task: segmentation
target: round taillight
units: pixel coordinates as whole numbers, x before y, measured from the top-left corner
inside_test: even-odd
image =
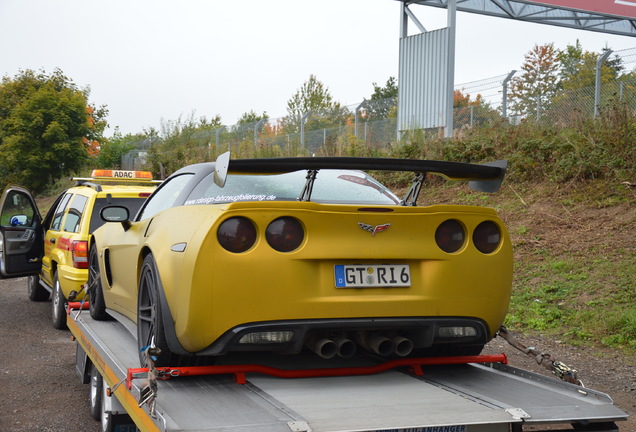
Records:
[[[500,246],[502,235],[499,227],[494,221],[484,221],[477,226],[473,234],[473,242],[478,250],[483,253],[488,254],[493,252]]]
[[[458,221],[450,218],[438,226],[435,235],[435,239],[438,246],[444,251],[448,253],[452,253],[457,251],[464,245],[465,239],[465,231],[463,225]]]
[[[280,252],[289,252],[298,248],[301,244],[304,238],[304,230],[302,224],[297,219],[290,217],[280,217],[269,224],[266,231],[266,238],[269,245],[274,249]]]
[[[233,217],[224,221],[219,227],[217,231],[217,238],[222,247],[231,252],[237,253],[244,252],[251,248],[256,241],[257,234],[255,225],[248,219],[244,217]]]

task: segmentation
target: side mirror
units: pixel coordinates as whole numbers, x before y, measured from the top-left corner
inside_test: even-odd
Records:
[[[28,217],[25,215],[15,215],[10,218],[10,225],[13,226],[23,226],[27,225],[28,221]]]
[[[100,213],[100,218],[106,222],[120,222],[125,230],[126,232],[130,226],[129,216],[130,217],[128,208],[121,206],[107,206],[102,209]]]

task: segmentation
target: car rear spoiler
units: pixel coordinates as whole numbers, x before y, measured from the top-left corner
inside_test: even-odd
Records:
[[[498,191],[502,183],[507,167],[507,160],[501,160],[484,164],[476,164],[429,160],[420,160],[385,158],[341,157],[303,157],[281,158],[243,159],[230,159],[230,152],[226,152],[217,158],[215,166],[215,183],[223,188],[228,173],[237,174],[277,174],[301,170],[314,171],[322,169],[345,169],[370,171],[405,171],[418,173],[411,189],[415,195],[418,194],[426,173],[436,174],[452,180],[468,180],[470,189],[491,193]],[[413,190],[420,177],[417,192]]]

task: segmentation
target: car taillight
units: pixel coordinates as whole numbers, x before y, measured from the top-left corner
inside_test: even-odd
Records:
[[[244,217],[233,217],[224,221],[219,227],[217,233],[217,238],[222,247],[231,252],[237,253],[244,252],[251,248],[256,241],[256,227],[250,220]]]
[[[473,234],[473,242],[478,250],[485,254],[493,253],[499,246],[501,242],[501,232],[498,225],[492,221],[484,221],[477,226]]]
[[[304,230],[302,224],[296,219],[292,217],[280,217],[269,224],[266,231],[266,238],[269,245],[274,249],[280,252],[289,252],[298,248],[304,239]]]
[[[74,268],[84,269],[88,268],[88,241],[73,241],[71,245],[71,250],[73,265]]]
[[[465,239],[465,231],[463,225],[458,221],[450,218],[438,226],[435,235],[435,239],[438,246],[444,251],[448,253],[452,253],[457,251],[464,245]]]

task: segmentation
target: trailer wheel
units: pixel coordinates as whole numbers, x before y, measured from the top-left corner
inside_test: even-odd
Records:
[[[102,390],[102,394],[100,410],[100,418],[99,418],[101,425],[101,430],[104,432],[113,432],[114,428],[113,418],[113,414],[109,412],[106,412],[105,405],[105,399],[103,393],[103,388]]]
[[[27,282],[27,290],[28,298],[32,301],[40,302],[45,301],[50,297],[50,293],[46,289],[40,285],[40,277],[37,275],[33,275],[28,277]]]
[[[54,275],[53,291],[52,300],[52,323],[54,328],[63,330],[67,328],[66,319],[66,299],[62,293],[61,286],[59,281],[58,272],[56,271]]]
[[[89,294],[89,312],[91,317],[96,320],[106,320],[108,317],[106,310],[101,283],[99,264],[97,248],[95,244],[92,244],[89,253],[88,279],[87,283]]]
[[[90,391],[89,395],[90,409],[91,416],[96,420],[100,420],[102,415],[103,406],[102,402],[103,396],[103,379],[101,375],[93,363],[92,363],[90,373]]]
[[[173,357],[166,340],[163,324],[159,293],[161,286],[161,282],[153,255],[149,254],[144,259],[140,273],[138,289],[137,324],[137,338],[140,362],[144,367],[147,366],[144,348],[153,344],[162,351],[155,362],[155,366],[171,366],[171,360],[177,361],[177,356]]]

